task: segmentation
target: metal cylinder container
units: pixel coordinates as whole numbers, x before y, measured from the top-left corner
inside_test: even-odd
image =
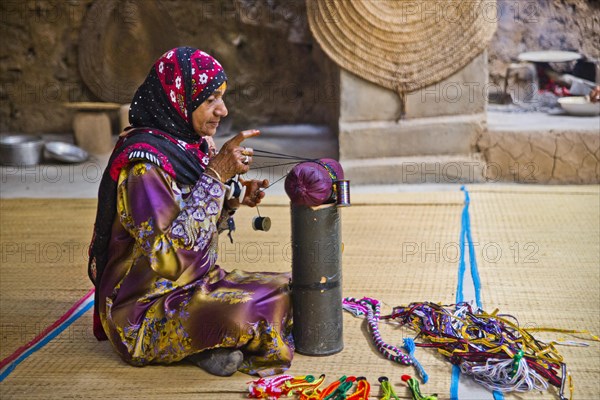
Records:
[[[29,166],[38,164],[41,160],[44,146],[44,142],[41,137],[32,135],[8,135],[0,137],[0,163],[4,165],[21,166]]]
[[[301,354],[316,356],[321,356],[339,353],[343,348],[342,291],[342,264],[341,223],[338,207],[334,204],[328,204],[319,207],[291,206],[292,248],[292,293],[294,325],[293,330],[296,351]]]

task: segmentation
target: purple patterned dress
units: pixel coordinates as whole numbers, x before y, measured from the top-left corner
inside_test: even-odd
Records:
[[[224,185],[203,174],[194,186],[179,185],[162,169],[151,163],[134,163],[121,171],[117,186],[117,214],[113,224],[108,261],[99,288],[99,312],[102,325],[114,347],[124,360],[135,365],[176,362],[203,350],[222,347],[241,349],[245,358],[240,371],[265,376],[280,373],[289,368],[293,355],[291,305],[288,273],[251,273],[235,270],[228,273],[216,265],[218,234],[229,215],[223,211]]]

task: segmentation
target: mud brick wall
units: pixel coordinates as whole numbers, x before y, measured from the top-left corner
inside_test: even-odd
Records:
[[[339,107],[336,96],[336,81],[322,54],[313,41],[307,24],[304,0],[162,0],[174,21],[182,44],[195,46],[212,52],[224,65],[230,78],[230,92],[227,99],[231,112],[227,128],[236,129],[265,124],[294,123],[326,124],[336,120],[336,111]],[[67,101],[97,101],[95,97],[83,83],[78,68],[78,41],[83,19],[93,0],[1,0],[0,8],[0,132],[54,133],[71,131],[72,113],[61,104]],[[592,58],[600,58],[600,2],[596,0],[498,0],[497,9],[499,28],[488,50],[490,80],[500,83],[507,65],[521,51],[547,49],[577,50]]]

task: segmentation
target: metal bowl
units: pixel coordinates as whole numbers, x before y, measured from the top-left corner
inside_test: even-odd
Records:
[[[561,106],[567,113],[571,115],[584,116],[593,116],[600,115],[600,103],[592,103],[588,101],[586,97],[582,96],[573,96],[571,97],[563,97],[558,99],[558,101]]]
[[[40,136],[28,135],[18,135],[6,135],[0,137],[0,163],[4,165],[21,166],[26,166],[35,165],[39,163],[42,157],[42,153],[44,145],[44,141]]]
[[[60,142],[56,141],[54,142],[49,142],[45,144],[45,158],[52,159],[68,163],[78,163],[86,161],[89,157],[89,153],[79,147],[65,142]]]

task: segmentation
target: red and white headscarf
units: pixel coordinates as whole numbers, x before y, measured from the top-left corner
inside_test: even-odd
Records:
[[[195,141],[199,139],[198,134],[194,132],[191,120],[191,113],[217,89],[226,82],[227,78],[222,66],[215,58],[200,50],[188,47],[180,47],[168,51],[157,60],[143,84],[138,89],[133,98],[129,115],[130,124],[134,127],[151,127],[167,133],[176,138],[188,141]]]

